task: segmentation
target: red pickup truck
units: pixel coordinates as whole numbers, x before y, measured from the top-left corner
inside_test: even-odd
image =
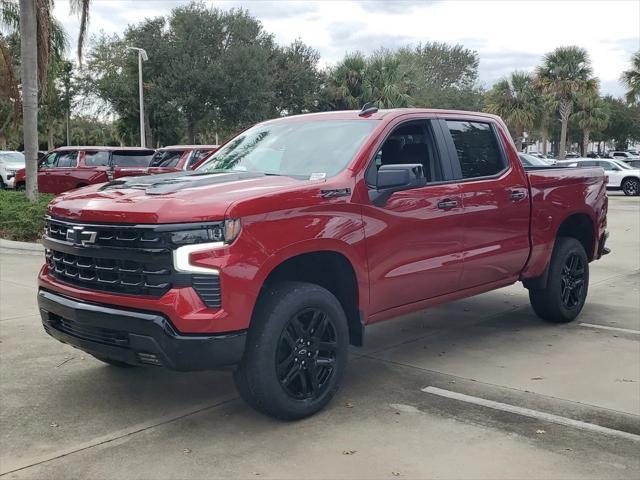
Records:
[[[124,179],[63,194],[50,202],[44,240],[47,260],[40,273],[38,299],[43,324],[48,334],[115,366],[154,365],[182,371],[231,367],[241,396],[258,410],[283,419],[301,418],[322,409],[336,392],[346,367],[348,345],[363,345],[367,325],[433,306],[523,281],[536,314],[550,322],[569,322],[581,312],[587,295],[590,262],[605,254],[607,202],[604,172],[598,168],[522,168],[505,124],[496,116],[478,113],[416,109],[380,110],[368,108],[362,110],[296,116],[263,122],[235,136],[195,171]]]
[[[154,153],[153,149],[133,147],[83,146],[69,146],[58,148],[49,152],[40,162],[38,166],[38,190],[43,193],[57,194],[70,190],[90,185],[107,182],[111,179],[146,174],[149,164]],[[16,189],[25,189],[25,170],[21,169],[16,174],[16,179],[14,185]]]

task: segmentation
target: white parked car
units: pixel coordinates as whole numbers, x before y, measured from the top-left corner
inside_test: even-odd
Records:
[[[640,158],[638,155],[634,155],[632,152],[624,151],[611,151],[613,152],[609,152],[608,157],[619,160],[634,160]]]
[[[603,168],[608,179],[607,188],[613,190],[622,190],[626,196],[636,196],[640,195],[640,169],[631,167],[621,160],[611,159],[596,159],[582,158],[580,159],[574,159],[569,161],[559,162],[558,166],[577,167],[588,167],[597,166]]]
[[[15,175],[18,170],[25,168],[25,158],[23,153],[15,151],[0,151],[0,188],[13,188],[15,179]]]

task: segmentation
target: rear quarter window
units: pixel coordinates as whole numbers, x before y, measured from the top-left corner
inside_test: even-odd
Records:
[[[446,123],[454,143],[461,170],[463,179],[493,176],[505,169],[506,163],[504,159],[494,131],[489,123],[452,120],[447,120]]]
[[[86,151],[85,154],[85,166],[109,166],[109,152],[105,151]]]
[[[145,152],[112,152],[113,166],[126,167],[148,167],[151,161],[153,154]]]

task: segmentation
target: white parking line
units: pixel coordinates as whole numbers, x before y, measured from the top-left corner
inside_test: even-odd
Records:
[[[579,325],[584,327],[615,331],[625,333],[640,335],[640,330],[629,329],[623,328],[614,327],[587,323],[579,323]]]
[[[594,432],[623,438],[635,441],[640,442],[640,435],[613,429],[556,415],[503,403],[463,394],[430,386],[420,389],[424,392],[477,405],[497,410],[504,411],[532,418],[540,419],[546,421],[558,424],[577,428]]]

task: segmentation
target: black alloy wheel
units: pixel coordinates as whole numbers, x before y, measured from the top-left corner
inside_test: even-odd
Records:
[[[330,382],[336,361],[336,329],[333,321],[327,313],[317,308],[306,308],[291,318],[284,329],[279,340],[276,353],[276,366],[278,379],[280,384],[290,397],[301,400],[318,398],[323,394]]]
[[[640,180],[634,178],[630,178],[625,180],[622,186],[623,193],[628,196],[638,196],[640,193]]]
[[[567,258],[561,272],[561,299],[564,306],[568,309],[572,309],[582,301],[583,293],[585,286],[585,269],[582,256],[572,252]]]

